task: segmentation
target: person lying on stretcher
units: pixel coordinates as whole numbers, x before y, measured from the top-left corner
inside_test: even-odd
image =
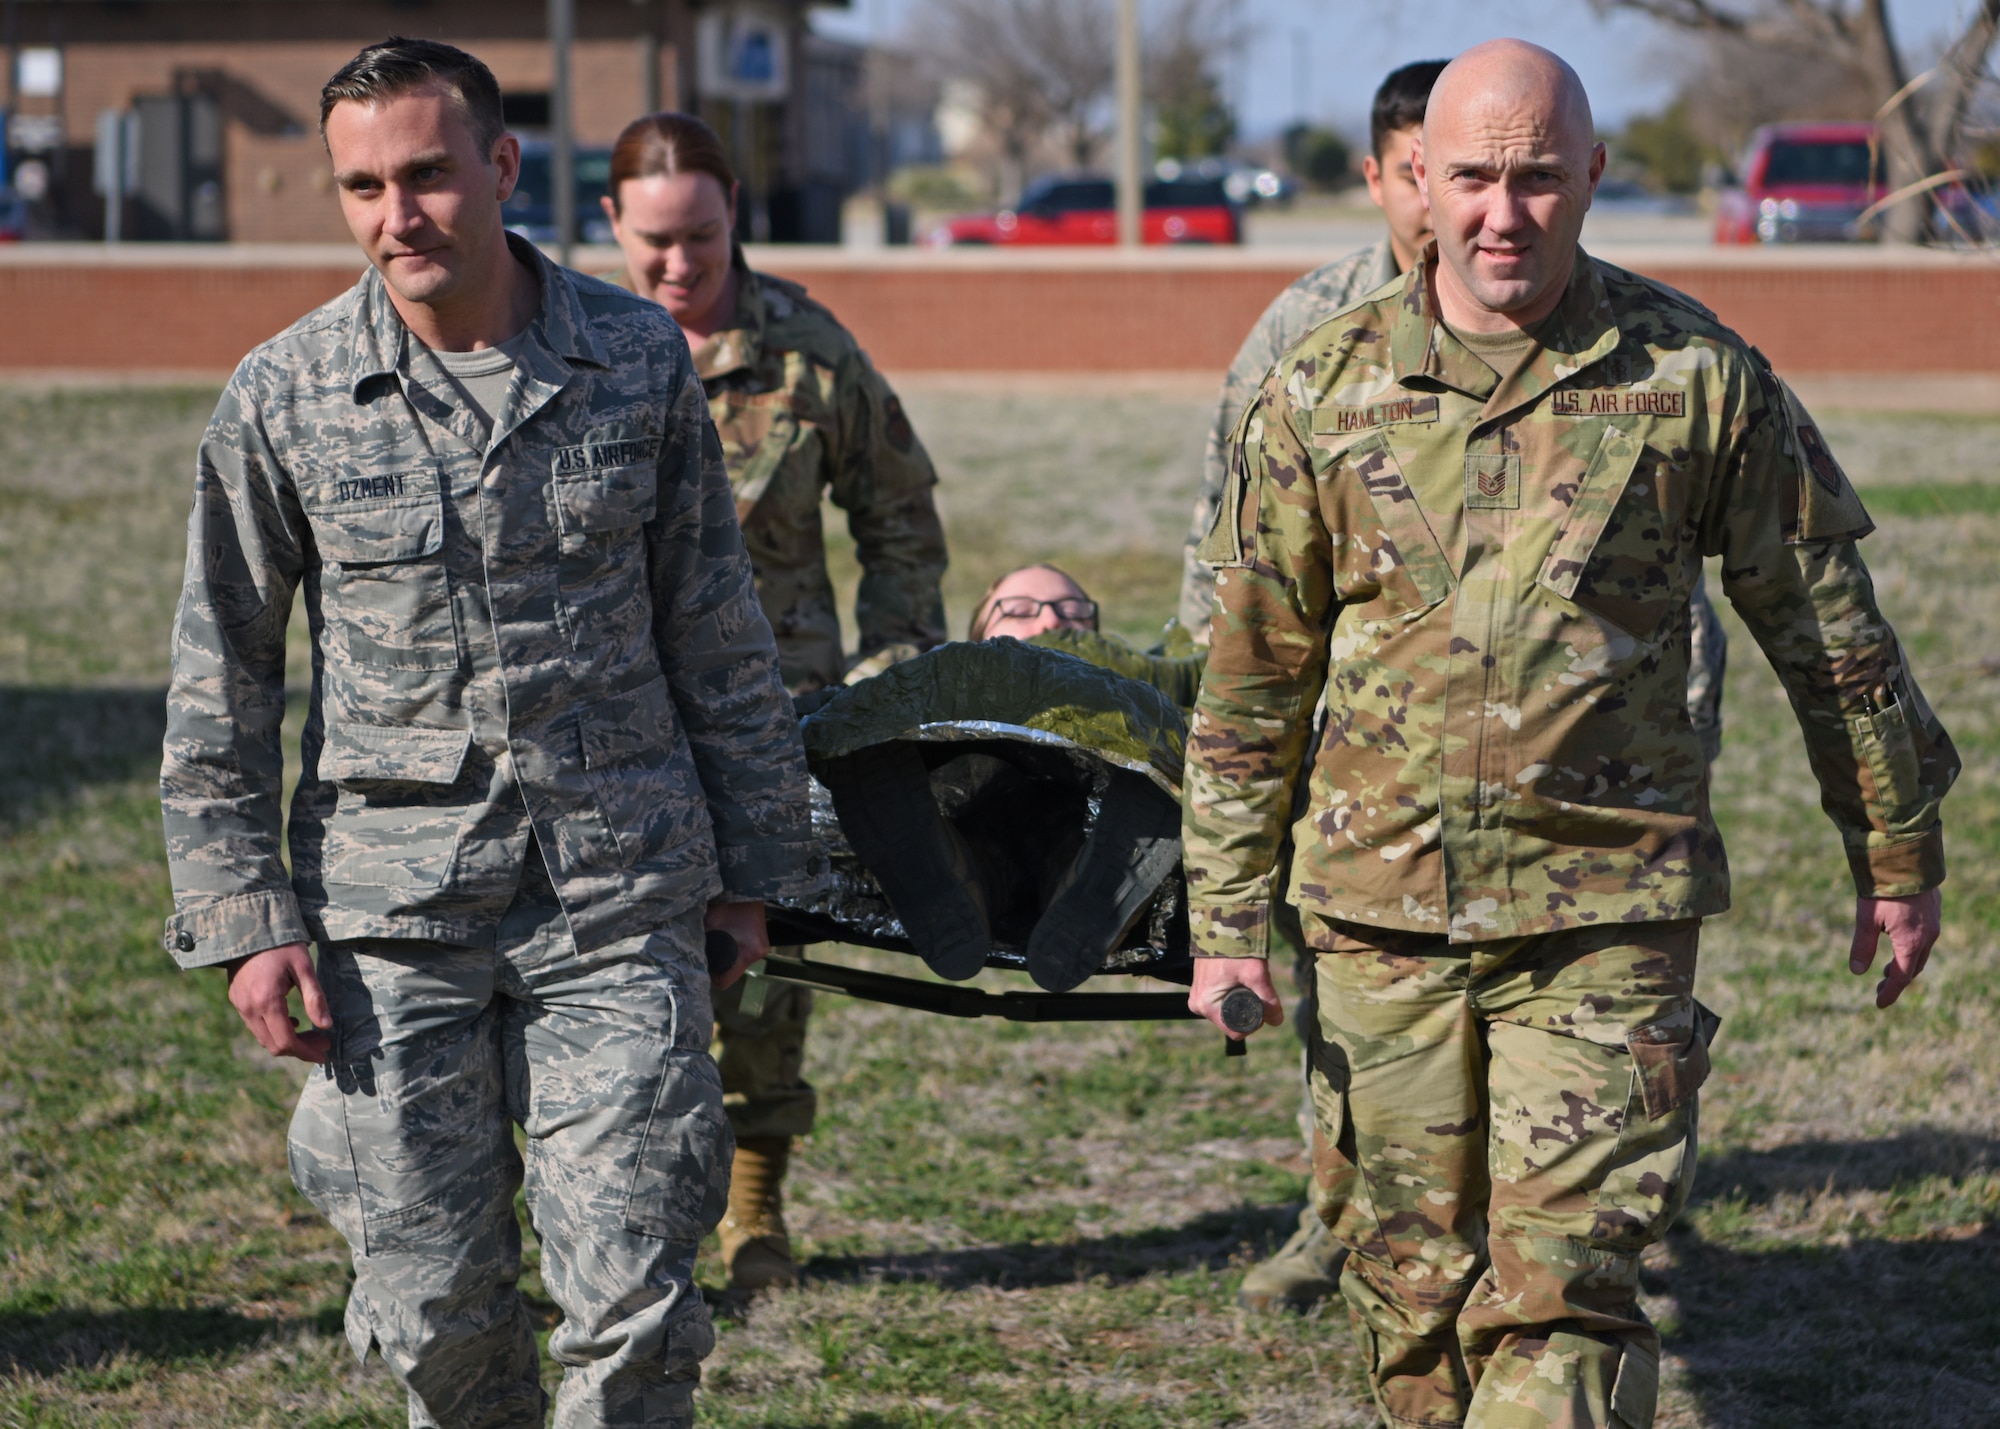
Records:
[[[1200,655],[1145,654],[1097,629],[1097,604],[1059,568],[1039,564],[1010,572],[989,588],[975,609],[969,639],[922,653],[887,650],[850,673],[846,688],[801,700],[809,762],[830,795],[841,835],[895,913],[910,946],[939,976],[965,980],[987,966],[1025,967],[1042,987],[1060,993],[1105,969],[1112,952],[1141,943],[1180,958],[1186,943],[1179,901],[1178,787],[1187,709],[1199,684]]]

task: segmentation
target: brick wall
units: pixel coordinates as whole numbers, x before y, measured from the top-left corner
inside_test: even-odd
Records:
[[[1221,372],[1268,300],[1313,259],[1258,251],[1124,255],[1111,252],[845,254],[838,251],[770,248],[753,252],[753,263],[804,282],[848,324],[886,372]],[[27,246],[0,250],[0,371],[224,372],[249,348],[352,283],[361,263],[353,248],[174,248],[128,245],[119,250]],[[1616,256],[1707,303],[1787,373],[2000,374],[2000,264],[1940,254],[1826,250],[1803,252],[1662,250]],[[616,263],[615,251],[585,250],[577,266],[599,272]]]

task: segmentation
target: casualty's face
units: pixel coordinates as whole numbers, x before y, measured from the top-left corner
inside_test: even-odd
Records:
[[[713,175],[698,171],[630,178],[620,185],[616,204],[608,196],[602,201],[625,259],[627,274],[634,291],[663,305],[680,324],[700,332],[712,332],[728,314],[717,311],[729,295],[735,200]]]
[[[470,117],[455,92],[439,82],[371,104],[342,101],[327,116],[325,134],[344,217],[359,244],[396,294],[410,302],[441,307],[463,294],[468,285],[484,282],[506,250],[501,206],[513,191],[519,172],[519,141],[504,134],[483,152]]]
[[[1044,566],[1033,566],[1010,573],[994,587],[981,613],[985,616],[977,638],[1008,636],[1025,640],[1054,629],[1096,630],[1098,608],[1078,586],[1060,571]]]

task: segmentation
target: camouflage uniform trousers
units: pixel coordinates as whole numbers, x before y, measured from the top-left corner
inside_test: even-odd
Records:
[[[1315,1202],[1349,1255],[1341,1285],[1383,1415],[1393,1426],[1474,1426],[1478,1429],[1649,1429],[1658,1383],[1659,1338],[1636,1302],[1641,1250],[1661,1237],[1687,1200],[1695,1164],[1695,1101],[1715,1020],[1692,1001],[1698,920],[1568,931],[1455,946],[1436,936],[1350,927],[1317,959],[1319,1021],[1309,1081],[1316,1111]]]
[[[579,956],[547,882],[514,900],[491,951],[408,940],[353,940],[323,946],[319,971],[334,1012],[335,1057],[310,1076],[290,1128],[293,1179],[353,1246],[355,1278],[347,1313],[348,1340],[363,1358],[372,1343],[408,1389],[410,1424],[448,1429],[540,1429],[546,1409],[533,1322],[517,1291],[522,1245],[513,1200],[525,1173],[512,1128],[526,1130],[526,1203],[542,1248],[541,1277],[563,1315],[548,1344],[565,1375],[555,1403],[557,1429],[597,1426],[690,1426],[701,1361],[714,1345],[709,1314],[691,1280],[697,1244],[723,1211],[732,1145],[714,1066],[704,1050],[711,1018],[698,908],[655,930]]]
[[[801,1074],[807,1028],[814,1001],[810,989],[777,980],[766,980],[763,1009],[753,1015],[742,1011],[743,994],[755,981],[747,978],[716,995],[714,1039],[710,1050],[720,1070],[724,1108],[736,1137],[799,1137],[810,1133],[816,1117],[817,1093]],[[772,954],[797,958],[802,950],[797,947],[777,947]]]

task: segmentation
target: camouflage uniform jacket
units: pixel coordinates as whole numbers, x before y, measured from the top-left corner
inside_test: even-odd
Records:
[[[514,251],[537,270],[544,302],[489,435],[411,378],[414,344],[375,274],[249,354],[228,385],[200,446],[184,588],[175,625],[162,794],[176,908],[165,941],[183,966],[211,965],[291,941],[386,937],[488,945],[519,883],[532,827],[581,951],[648,929],[722,892],[751,900],[795,888],[810,874],[803,750],[753,589],[718,448],[682,334],[659,307],[548,263],[524,244]],[[313,641],[312,686],[290,828],[291,873],[279,853],[286,628],[294,592],[302,587]]]
[[[1205,447],[1202,476],[1184,552],[1184,571],[1178,618],[1198,643],[1205,642],[1214,599],[1214,574],[1196,554],[1196,547],[1212,526],[1228,472],[1230,438],[1238,418],[1278,359],[1321,323],[1399,277],[1390,239],[1386,238],[1304,274],[1273,299],[1242,344],[1226,374]]]
[[[926,649],[946,639],[940,581],[946,565],[945,536],[931,496],[936,474],[898,399],[848,332],[799,285],[751,271],[739,263],[737,311],[731,323],[695,351],[694,359],[721,442],[762,606],[776,636],[783,680],[796,694],[840,682],[844,671],[840,625],[822,534],[821,503],[826,493],[846,512],[862,574],[855,605],[861,656],[901,641]]]
[[[1302,768],[1312,765],[1288,888],[1315,945],[1329,945],[1339,922],[1442,933],[1463,943],[1607,922],[1706,916],[1727,907],[1727,869],[1686,700],[1690,594],[1705,554],[1722,557],[1724,589],[1774,664],[1800,720],[1811,764],[1862,893],[1907,896],[1943,880],[1940,804],[1959,759],[1914,682],[1854,544],[1873,527],[1805,411],[1756,353],[1689,298],[1579,253],[1573,281],[1534,348],[1510,374],[1493,373],[1435,319],[1424,270],[1319,329],[1278,363],[1242,420],[1221,517],[1202,550],[1220,569],[1209,662],[1190,737],[1184,844],[1197,949],[1207,955],[1263,954],[1274,863]],[[1311,715],[1324,692],[1326,734],[1309,750]]]

